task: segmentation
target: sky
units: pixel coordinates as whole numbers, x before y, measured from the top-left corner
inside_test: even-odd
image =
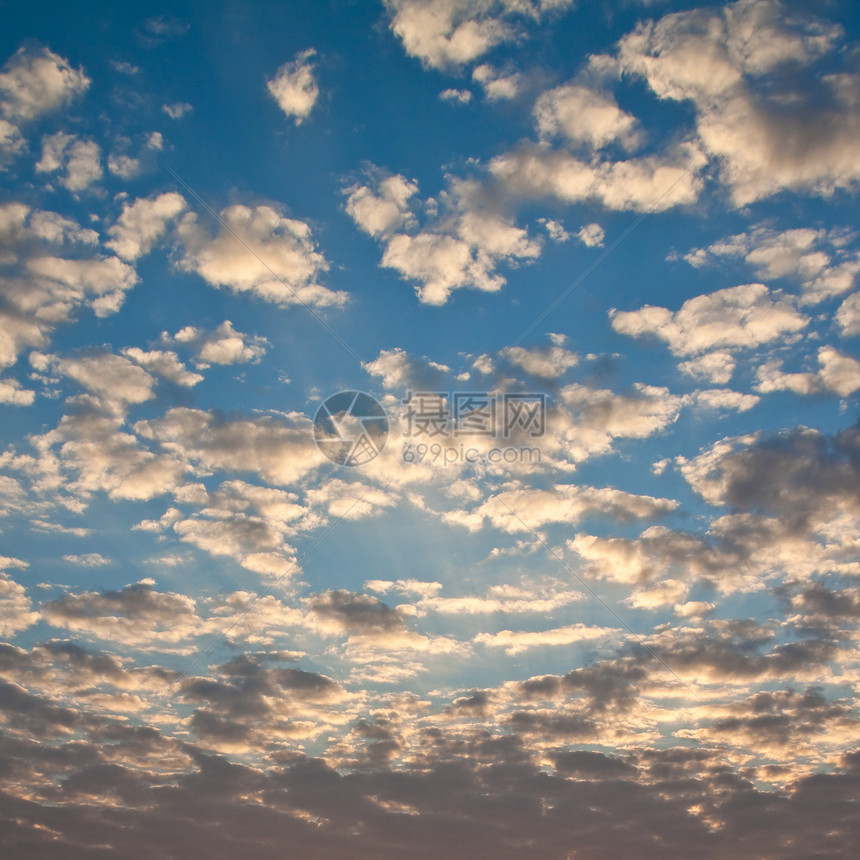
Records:
[[[0,1],[0,840],[8,857],[362,860],[614,860],[618,858],[773,860],[859,856],[860,730],[858,719],[860,576],[860,11],[852,0],[698,0],[294,0],[290,2],[60,3]]]

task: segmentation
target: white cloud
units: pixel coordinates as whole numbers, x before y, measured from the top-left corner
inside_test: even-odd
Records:
[[[450,370],[448,366],[433,361],[425,357],[419,358],[411,355],[401,348],[390,350],[381,350],[379,356],[371,362],[362,363],[368,373],[381,378],[383,386],[388,389],[412,389],[436,390]]]
[[[860,270],[860,253],[846,246],[853,237],[848,231],[834,228],[830,230],[802,228],[779,231],[760,224],[745,233],[731,236],[702,249],[694,249],[683,258],[696,267],[715,260],[730,258],[741,258],[750,266],[758,277],[768,281],[786,277],[797,282],[802,286],[804,301],[817,302],[851,289]]]
[[[588,247],[598,246],[602,247],[605,239],[605,231],[600,225],[595,223],[584,225],[575,236]]]
[[[162,105],[162,110],[172,119],[179,119],[193,111],[193,107],[191,104],[183,102],[178,102],[176,103],[168,104],[166,103]]]
[[[726,350],[713,350],[680,363],[677,367],[684,373],[698,379],[703,379],[718,385],[727,383],[733,375],[736,365],[736,361],[732,353]]]
[[[462,89],[448,88],[439,93],[439,98],[445,101],[456,102],[462,104],[466,104],[471,101],[472,93],[468,90]]]
[[[129,347],[122,350],[123,354],[140,366],[165,378],[179,385],[190,387],[195,385],[203,380],[203,376],[189,371],[173,352],[158,350],[144,351],[137,347]]]
[[[267,88],[285,114],[295,118],[296,125],[300,124],[311,112],[319,96],[319,88],[314,75],[314,66],[312,59],[317,52],[313,49],[308,49],[296,55],[295,59],[281,66],[274,77],[267,82]]]
[[[697,9],[667,15],[656,23],[646,22],[620,41],[619,55],[623,71],[643,77],[660,99],[689,100],[696,110],[696,131],[705,150],[719,163],[722,180],[730,187],[734,201],[739,207],[787,188],[829,194],[836,188],[849,187],[860,178],[860,111],[855,96],[858,78],[851,74],[817,70],[814,63],[834,50],[843,32],[840,27],[791,10],[777,0],[741,0],[718,9]],[[779,73],[791,65],[804,70],[802,78]],[[815,85],[799,87],[800,79]]]
[[[374,237],[386,236],[413,219],[407,202],[418,192],[418,185],[399,174],[383,178],[377,182],[375,191],[367,186],[356,185],[345,190],[348,195],[346,210],[360,229]]]
[[[0,572],[0,636],[11,637],[16,633],[31,626],[39,620],[39,613],[32,611],[32,603],[22,585],[9,578],[6,573]]]
[[[568,626],[540,631],[526,631],[520,632],[505,630],[493,634],[485,633],[478,634],[474,639],[475,643],[490,647],[503,648],[509,656],[518,655],[529,649],[543,647],[550,647],[575,644],[581,642],[588,642],[613,635],[618,633],[617,629],[588,626],[580,623]]]
[[[486,98],[490,101],[496,101],[514,99],[520,92],[523,85],[523,79],[521,74],[515,72],[505,73],[489,64],[482,64],[473,70],[472,79],[483,87]]]
[[[116,222],[107,230],[112,239],[105,244],[124,260],[132,261],[149,252],[166,231],[168,224],[186,209],[187,205],[183,197],[174,191],[124,203],[122,212]]]
[[[221,228],[214,239],[200,226],[194,213],[186,214],[176,229],[185,252],[179,264],[182,269],[196,272],[213,286],[226,286],[238,293],[246,292],[279,305],[302,304],[320,307],[343,305],[348,298],[344,291],[333,292],[317,283],[318,276],[329,267],[327,261],[316,249],[309,224],[283,216],[269,205],[247,206],[237,204],[228,207],[220,212]]]
[[[384,0],[392,14],[391,29],[400,38],[407,53],[420,59],[425,65],[439,69],[458,66],[475,60],[496,45],[515,38],[518,32],[517,23],[523,20],[538,20],[548,11],[564,9],[574,0]]]
[[[266,352],[268,342],[264,337],[247,335],[236,330],[230,320],[226,320],[215,329],[210,331],[187,325],[171,338],[166,332],[161,336],[164,342],[181,344],[193,350],[197,356],[196,363],[197,368],[206,368],[213,364],[226,365],[258,361]]]
[[[74,135],[59,132],[43,138],[42,156],[35,169],[40,172],[53,172],[65,168],[65,173],[60,179],[60,183],[71,192],[83,191],[102,177],[101,152],[97,142],[76,139]]]
[[[505,279],[495,271],[499,263],[536,258],[540,252],[540,243],[529,238],[527,231],[514,225],[510,219],[498,211],[497,204],[476,181],[457,179],[451,180],[451,190],[440,194],[441,212],[435,201],[427,201],[428,223],[416,231],[414,212],[408,214],[406,205],[417,189],[402,177],[392,177],[384,190],[380,181],[377,192],[367,186],[350,188],[347,209],[362,229],[386,243],[381,265],[398,271],[402,278],[415,282],[416,293],[422,302],[434,305],[445,304],[453,290],[466,287],[489,291],[499,290]],[[400,229],[412,232],[393,232]]]
[[[553,346],[548,348],[530,350],[520,347],[513,347],[504,351],[504,356],[512,363],[520,367],[529,375],[545,379],[555,379],[561,376],[569,369],[576,366],[580,360],[578,355],[560,346]]]
[[[634,148],[639,141],[638,124],[633,116],[621,110],[611,94],[598,92],[582,85],[567,84],[543,93],[537,101],[534,110],[538,131],[542,137],[562,136],[574,144],[580,143],[598,150],[616,141],[628,149]]]
[[[764,393],[782,390],[787,390],[806,395],[826,391],[831,391],[845,398],[860,389],[860,362],[830,346],[822,346],[818,352],[819,368],[817,372],[806,372],[788,373],[781,371],[782,364],[777,360],[771,361],[759,368],[757,390]]]
[[[735,410],[739,412],[745,412],[757,405],[760,400],[758,396],[723,388],[698,391],[695,396],[697,405],[706,409],[715,410]]]
[[[703,185],[700,173],[706,159],[695,144],[685,143],[664,154],[634,158],[624,161],[586,161],[564,150],[554,150],[545,144],[528,143],[511,152],[497,156],[490,161],[490,170],[512,193],[525,197],[554,197],[565,202],[596,201],[609,209],[643,211],[663,211],[670,208],[695,202]]]
[[[791,299],[760,284],[749,284],[721,290],[687,300],[676,313],[662,307],[647,305],[636,311],[624,312],[613,309],[609,313],[613,328],[618,332],[636,337],[652,335],[664,340],[676,355],[693,355],[720,347],[752,348],[798,332],[808,324],[808,318],[796,310]]]
[[[860,293],[854,293],[846,298],[842,303],[836,314],[836,321],[839,325],[844,336],[852,336],[860,333]]]
[[[73,69],[65,59],[45,48],[38,50],[20,48],[7,62],[0,73],[0,110],[8,120],[30,120],[59,107],[86,91],[91,81],[80,69]]]

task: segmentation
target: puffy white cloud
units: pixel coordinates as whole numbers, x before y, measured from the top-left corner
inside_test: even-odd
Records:
[[[570,485],[556,485],[551,490],[525,489],[506,490],[492,496],[472,511],[471,516],[487,520],[495,527],[507,532],[519,532],[538,529],[550,523],[575,523],[589,516],[604,516],[623,521],[656,517],[675,510],[678,505],[677,501],[632,494],[617,489]],[[455,515],[447,518],[451,521],[457,522]]]
[[[757,405],[760,400],[758,396],[722,388],[724,389],[711,389],[698,391],[695,395],[697,405],[704,408],[714,410],[735,410],[739,412],[745,412]]]
[[[483,87],[486,97],[490,101],[513,99],[520,93],[523,83],[522,75],[516,72],[506,73],[488,64],[483,64],[473,69],[472,78]]]
[[[294,117],[296,125],[300,124],[311,112],[319,96],[319,88],[314,75],[314,64],[312,59],[317,52],[311,48],[297,54],[294,60],[286,63],[279,68],[275,76],[267,82],[267,88],[287,117]]]
[[[350,188],[347,208],[360,227],[386,243],[381,265],[398,271],[402,278],[416,282],[416,293],[422,302],[435,305],[445,304],[454,289],[469,287],[489,291],[499,290],[505,279],[495,271],[499,263],[536,258],[540,252],[539,242],[529,238],[526,230],[515,226],[509,218],[497,210],[497,204],[476,180],[451,180],[451,190],[440,194],[441,212],[434,201],[432,206],[425,204],[430,213],[427,224],[416,231],[414,212],[407,212],[407,203],[418,189],[399,175],[377,183],[379,190],[364,186]]]
[[[481,56],[496,45],[515,38],[517,34],[517,19],[540,19],[546,12],[568,7],[574,0],[384,0],[392,14],[391,29],[400,38],[407,53],[420,59],[425,65],[440,69],[469,63]]]
[[[588,247],[602,246],[605,238],[605,231],[600,225],[596,223],[583,225],[576,235],[579,240]]]
[[[418,191],[418,185],[399,174],[380,179],[376,184],[375,190],[365,185],[355,185],[345,190],[348,196],[346,210],[360,229],[374,237],[385,236],[412,220],[408,202]]]
[[[534,648],[577,644],[581,642],[588,642],[617,634],[616,629],[589,626],[581,623],[540,631],[524,631],[520,632],[505,630],[493,634],[485,633],[478,634],[474,639],[475,643],[488,647],[503,648],[510,657]]]
[[[545,144],[527,143],[515,150],[495,157],[490,161],[490,171],[512,193],[526,197],[553,197],[568,203],[593,200],[609,209],[643,211],[663,211],[676,206],[695,202],[703,185],[700,173],[706,158],[695,144],[685,143],[663,154],[637,157],[622,161],[586,161],[564,150],[555,150]]]
[[[90,84],[90,80],[81,69],[73,69],[65,59],[45,48],[38,50],[20,48],[7,62],[0,73],[0,110],[7,119],[27,121],[58,108],[84,92]]]
[[[142,437],[159,442],[165,449],[206,469],[257,473],[269,482],[278,485],[288,485],[327,461],[314,442],[312,423],[305,415],[291,414],[280,420],[262,417],[225,421],[210,413],[195,409],[175,408],[168,411],[162,418],[138,422],[134,428]]]
[[[65,175],[61,177],[60,183],[71,192],[82,191],[101,178],[103,174],[101,163],[101,152],[97,143],[78,139],[73,135],[58,132],[43,139],[42,156],[35,169],[40,172],[53,172],[65,168]]]
[[[186,209],[187,205],[183,197],[174,191],[126,202],[117,221],[107,230],[112,238],[105,244],[124,260],[131,261],[149,252],[166,231],[168,224]]]
[[[194,326],[186,326],[171,337],[164,332],[161,339],[167,343],[177,343],[193,350],[197,356],[196,367],[206,368],[213,364],[224,365],[257,361],[265,354],[268,343],[265,338],[258,336],[250,336],[236,330],[230,320],[226,320],[215,329],[207,331]]]
[[[775,0],[740,0],[720,8],[692,10],[670,14],[655,22],[646,22],[619,42],[619,56],[623,71],[643,77],[660,99],[689,100],[696,109],[696,129],[703,147],[720,165],[721,174],[737,205],[744,205],[787,188],[827,194],[840,187],[848,187],[860,179],[858,133],[860,129],[860,111],[855,96],[857,80],[852,73],[814,72],[816,61],[831,54],[843,32],[838,25],[826,23]],[[791,68],[804,68],[804,79],[791,74]],[[812,86],[798,86],[800,80],[815,82]]]
[[[13,580],[5,573],[0,570],[0,636],[11,637],[16,633],[29,627],[39,620],[39,613],[33,611],[32,603],[23,586]],[[6,560],[0,558],[0,562]]]
[[[767,281],[786,277],[801,284],[805,301],[816,302],[845,292],[851,288],[860,269],[860,253],[849,246],[853,236],[845,230],[801,228],[779,231],[760,224],[745,233],[731,236],[702,249],[695,249],[683,257],[696,268],[712,261],[727,258],[742,258],[753,270],[757,277]]]
[[[852,336],[860,333],[860,293],[854,293],[846,298],[842,303],[836,314],[836,321],[839,325],[844,336]]]
[[[574,144],[584,144],[596,150],[616,141],[629,149],[635,148],[639,140],[638,125],[634,117],[620,109],[611,94],[599,92],[581,85],[567,84],[543,93],[537,101],[534,110],[538,130],[543,138],[561,135]]]
[[[178,102],[176,103],[168,104],[166,103],[162,105],[162,110],[172,119],[179,119],[193,111],[193,107],[191,104],[183,102]]]
[[[450,371],[449,367],[424,357],[420,358],[411,355],[401,348],[390,350],[381,350],[379,356],[371,362],[362,363],[368,373],[381,378],[383,386],[388,389],[411,389],[436,390]]]
[[[693,355],[721,347],[752,348],[798,332],[808,324],[809,319],[795,308],[791,298],[776,291],[769,291],[763,284],[748,284],[721,290],[687,300],[676,313],[662,307],[647,305],[636,311],[625,312],[612,309],[609,313],[613,328],[618,332],[636,337],[652,335],[664,340],[676,355]]]
[[[161,350],[152,350],[146,351],[136,347],[123,348],[123,355],[130,359],[140,366],[179,385],[191,387],[203,380],[202,375],[189,371],[173,352]]]
[[[727,383],[733,375],[736,365],[736,361],[732,353],[726,350],[713,350],[680,363],[678,366],[681,371],[695,378],[707,380],[717,385]]]
[[[347,299],[347,293],[331,291],[317,283],[318,276],[329,267],[325,259],[316,249],[309,225],[299,220],[285,217],[268,205],[246,206],[237,204],[228,207],[220,213],[221,228],[214,239],[200,226],[194,213],[187,213],[177,226],[177,233],[185,252],[178,266],[188,271],[194,271],[214,286],[225,286],[237,292],[249,292],[267,301],[282,305],[299,303],[320,307],[343,305]]]
[[[831,391],[842,397],[846,397],[860,389],[860,361],[842,353],[830,346],[822,346],[818,352],[819,370],[814,372],[787,373],[781,370],[782,364],[777,360],[771,361],[759,368],[757,389],[763,393],[784,390],[790,390],[800,394],[812,394],[824,391]]]
[[[529,375],[545,379],[555,379],[561,376],[569,369],[577,365],[579,361],[579,356],[561,346],[556,345],[545,349],[534,349],[530,350],[520,347],[513,347],[503,352],[504,357],[513,364],[520,367]]]
[[[444,101],[455,102],[462,104],[466,104],[471,101],[472,95],[471,91],[463,89],[448,88],[439,93],[439,98]]]

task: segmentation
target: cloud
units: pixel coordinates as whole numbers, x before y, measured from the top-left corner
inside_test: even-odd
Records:
[[[207,470],[232,471],[253,473],[276,485],[288,485],[327,461],[315,446],[311,421],[305,416],[294,413],[277,420],[269,417],[260,417],[226,420],[212,413],[188,408],[173,408],[160,418],[136,422],[135,429],[142,437],[160,443],[166,450]]]
[[[23,586],[13,580],[5,573],[0,571],[0,636],[11,637],[18,632],[31,626],[39,620],[39,613],[32,611],[32,604]]]
[[[144,649],[175,645],[203,631],[196,613],[194,601],[178,593],[154,591],[151,581],[142,581],[113,591],[93,592],[77,592],[46,603],[42,608],[45,620],[54,626],[128,646]]]
[[[546,138],[562,136],[575,145],[582,144],[595,149],[600,149],[615,141],[628,149],[634,149],[639,142],[638,123],[634,117],[620,109],[611,94],[599,92],[581,85],[567,84],[542,93],[535,105],[534,110],[537,127],[541,136]]]
[[[506,73],[488,64],[483,64],[478,66],[473,70],[472,79],[483,87],[486,98],[490,101],[496,101],[514,99],[519,95],[523,85],[523,76],[516,72]]]
[[[510,193],[527,199],[553,197],[565,203],[594,201],[611,210],[660,211],[696,202],[703,185],[699,172],[706,162],[704,156],[694,143],[684,143],[663,154],[642,156],[623,161],[586,161],[564,150],[556,150],[543,143],[524,143],[514,151],[496,156],[490,161],[489,168],[492,174]]]
[[[705,248],[692,250],[684,256],[685,260],[696,267],[722,260],[736,258],[743,259],[752,269],[758,277],[768,281],[785,278],[801,284],[804,300],[809,303],[818,302],[851,289],[860,270],[860,253],[848,247],[853,237],[846,230],[835,228],[829,230],[804,228],[777,231],[765,225],[759,225],[746,232],[723,239]]]
[[[677,501],[632,494],[613,488],[600,488],[572,485],[557,485],[550,490],[526,489],[506,490],[492,496],[471,512],[472,516],[484,518],[497,528],[511,532],[517,532],[538,529],[550,523],[576,523],[586,517],[605,516],[624,521],[661,516],[678,507]]]
[[[196,363],[197,368],[206,368],[212,365],[226,365],[259,361],[267,350],[268,342],[264,337],[247,335],[236,330],[230,320],[226,320],[215,329],[209,331],[193,326],[186,326],[170,338],[165,331],[162,335],[162,340],[167,343],[177,343],[193,350],[197,356]]]
[[[0,111],[6,119],[17,121],[28,121],[62,106],[87,90],[91,80],[79,69],[73,69],[65,59],[45,48],[36,50],[21,47],[7,62],[0,73]]]
[[[193,111],[193,107],[191,104],[183,102],[178,102],[170,104],[166,103],[162,105],[162,110],[172,119],[180,119]]]
[[[281,66],[274,77],[267,82],[267,88],[287,117],[294,117],[296,125],[300,124],[311,112],[319,96],[319,88],[314,75],[314,64],[311,60],[317,52],[311,48],[297,54],[295,59]]]
[[[213,286],[225,286],[238,293],[248,292],[267,301],[284,306],[299,303],[317,307],[340,306],[347,301],[347,293],[330,291],[316,282],[321,272],[328,269],[327,260],[316,250],[309,225],[299,220],[285,217],[269,205],[247,206],[237,204],[225,208],[220,214],[221,229],[213,239],[200,225],[194,212],[186,214],[177,226],[177,234],[184,253],[178,265],[183,270],[195,272]]]
[[[824,194],[852,186],[860,176],[857,168],[860,115],[854,95],[857,83],[853,73],[834,69],[830,62],[841,40],[842,29],[776,0],[741,0],[716,9],[697,9],[670,14],[657,21],[640,24],[635,31],[620,39],[618,54],[623,72],[643,77],[659,99],[689,102],[695,110],[697,134],[705,150],[719,164],[721,178],[729,187],[735,205],[742,206],[786,189]]]
[[[361,228],[383,242],[385,247],[381,265],[396,270],[403,279],[413,281],[420,301],[434,305],[446,304],[453,290],[465,287],[489,291],[501,289],[505,279],[495,271],[499,263],[515,264],[519,261],[537,258],[541,245],[498,210],[497,201],[475,180],[452,179],[450,189],[441,194],[439,203],[427,201],[424,206],[428,219],[423,227],[416,227],[418,204],[408,209],[407,204],[417,190],[413,183],[398,176],[376,181],[377,188],[365,185],[348,188],[347,210]]]
[[[815,372],[786,373],[781,370],[782,364],[778,359],[770,361],[759,367],[757,389],[763,393],[784,390],[806,395],[829,391],[845,398],[860,389],[860,362],[830,346],[822,346],[818,352],[819,369]]]
[[[412,356],[400,347],[392,350],[381,350],[379,356],[371,362],[363,362],[364,369],[369,373],[380,378],[384,387],[391,390],[404,390],[409,389],[431,391],[438,391],[451,369],[447,366],[423,357]]]
[[[475,636],[475,642],[488,647],[503,648],[510,657],[534,648],[568,645],[591,641],[613,635],[618,632],[611,628],[590,627],[581,623],[573,625],[541,631],[531,631],[517,632],[506,630],[493,634],[482,633]]]
[[[113,237],[105,244],[123,260],[132,261],[149,252],[153,246],[164,234],[168,225],[186,209],[187,204],[183,197],[174,191],[144,198],[139,198],[132,202],[124,204],[122,212],[116,222],[107,231]]]
[[[605,239],[605,231],[599,224],[593,223],[584,226],[577,232],[576,237],[584,244],[588,247],[593,247],[595,246],[602,247]]]
[[[565,9],[573,0],[384,0],[392,15],[390,26],[393,32],[402,42],[408,55],[419,58],[426,66],[439,69],[455,67],[473,61],[497,45],[516,38],[518,31],[516,24],[525,19],[538,20],[549,11]]]
[[[529,375],[544,379],[554,379],[560,377],[569,369],[576,366],[580,360],[578,355],[560,346],[556,345],[548,348],[530,350],[520,347],[512,347],[503,352],[504,357],[513,364],[520,367]]]
[[[688,299],[676,313],[662,307],[647,305],[636,311],[610,310],[610,318],[613,328],[620,333],[637,337],[652,335],[664,340],[676,355],[694,355],[718,348],[752,348],[786,337],[802,330],[810,320],[798,311],[790,298],[759,284],[747,284]]]
[[[53,172],[65,168],[65,175],[60,178],[60,183],[71,192],[83,191],[101,178],[103,174],[100,148],[96,142],[77,139],[74,135],[59,132],[43,138],[42,157],[36,165],[37,172]]]

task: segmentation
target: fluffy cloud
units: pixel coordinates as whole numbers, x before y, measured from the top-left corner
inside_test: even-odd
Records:
[[[526,230],[515,226],[509,218],[498,211],[496,203],[477,181],[456,179],[451,181],[451,189],[440,194],[440,207],[424,205],[428,212],[428,222],[421,228],[416,228],[415,208],[410,212],[406,206],[417,190],[414,185],[400,175],[379,181],[376,189],[369,186],[354,186],[348,190],[347,210],[362,229],[373,235],[385,244],[381,265],[395,270],[405,279],[414,282],[417,295],[422,302],[434,305],[445,304],[453,290],[466,287],[489,291],[501,289],[505,279],[495,271],[498,263],[532,259],[540,254],[540,244],[529,237]]]
[[[158,442],[167,450],[208,470],[223,470],[256,473],[275,485],[287,485],[326,462],[314,443],[311,421],[304,415],[292,414],[280,421],[266,416],[226,421],[211,413],[187,408],[173,408],[161,418],[138,422],[134,427],[141,436]]]
[[[108,231],[112,238],[105,244],[123,260],[132,261],[149,252],[158,239],[164,235],[168,224],[184,211],[187,205],[183,197],[174,191],[144,198],[140,198],[130,203],[124,203],[121,215]]]
[[[39,621],[39,613],[32,611],[32,604],[23,586],[13,580],[5,573],[0,570],[0,636],[11,637],[16,633],[29,627]],[[0,558],[0,562],[5,560]]]
[[[636,311],[624,312],[613,309],[609,312],[613,328],[618,332],[636,337],[651,335],[664,340],[676,355],[694,355],[718,348],[753,348],[798,332],[808,324],[809,319],[798,311],[789,297],[770,291],[763,284],[749,284],[721,290],[687,300],[676,313],[662,307],[647,305]]]
[[[384,0],[392,14],[391,29],[400,38],[407,53],[420,59],[425,65],[440,69],[458,66],[473,61],[500,43],[514,39],[518,33],[517,20],[539,19],[549,11],[567,8],[574,0]]]
[[[38,50],[20,48],[7,62],[0,73],[0,110],[7,119],[18,121],[31,120],[47,112],[57,109],[85,91],[89,86],[90,80],[81,69],[73,69],[68,61],[45,48]]]
[[[251,207],[237,204],[226,208],[220,214],[221,229],[214,239],[201,227],[193,213],[186,214],[177,227],[177,233],[184,249],[180,267],[197,273],[213,286],[225,286],[239,293],[248,292],[263,299],[280,305],[301,304],[320,307],[343,305],[347,299],[347,293],[331,291],[317,283],[318,276],[329,267],[325,259],[316,249],[309,226],[304,222],[283,216],[270,206],[262,205]]]
[[[620,109],[612,96],[575,84],[567,84],[543,93],[538,100],[534,109],[538,131],[545,137],[561,135],[574,144],[583,144],[598,149],[616,141],[631,149],[637,145],[639,137],[637,123],[634,117]]]
[[[300,124],[311,112],[319,96],[319,88],[314,75],[314,65],[312,59],[317,52],[313,49],[307,49],[297,55],[295,59],[281,66],[274,77],[267,82],[267,88],[287,117],[294,117],[296,125]]]
[[[722,180],[730,187],[734,201],[739,207],[787,188],[827,194],[838,188],[851,186],[860,176],[857,145],[860,117],[855,96],[857,78],[850,72],[835,71],[827,64],[841,37],[841,28],[796,11],[777,0],[740,0],[721,8],[692,10],[670,14],[655,22],[646,22],[619,42],[621,69],[645,79],[658,98],[691,102],[696,112],[696,129],[703,148],[720,164]],[[814,82],[814,86],[800,87],[793,69],[804,69],[805,80]],[[820,60],[825,71],[819,72],[815,64]]]
[[[660,516],[674,510],[678,505],[674,500],[653,498],[649,496],[635,495],[613,488],[599,488],[570,485],[558,485],[550,490],[525,489],[517,490],[507,490],[491,497],[472,512],[471,516],[486,519],[496,527],[505,531],[516,532],[538,529],[549,523],[576,523],[585,517],[596,516],[606,516],[623,521]]]
[[[516,150],[494,157],[490,163],[490,171],[511,193],[527,198],[553,197],[567,203],[596,201],[608,209],[642,211],[663,211],[676,206],[693,203],[698,197],[703,184],[699,174],[706,160],[696,145],[686,143],[664,154],[643,156],[621,161],[586,161],[564,150],[556,150],[545,144],[526,143]]]
[[[860,269],[860,253],[849,246],[853,237],[845,230],[800,228],[780,231],[759,224],[746,233],[731,236],[702,249],[694,249],[683,258],[697,268],[708,262],[736,258],[743,259],[753,270],[757,277],[767,281],[784,278],[800,283],[805,301],[815,302],[846,292],[851,288]]]
[[[171,337],[164,332],[161,339],[167,343],[177,343],[193,350],[197,356],[196,365],[200,368],[206,368],[213,364],[224,365],[257,361],[265,354],[268,343],[264,337],[246,335],[236,330],[230,320],[226,320],[211,332],[194,326],[186,326]]]
[[[494,634],[478,634],[475,638],[475,642],[488,647],[503,648],[510,657],[531,649],[576,644],[582,642],[587,642],[613,635],[618,631],[610,628],[592,627],[580,623],[572,625],[540,631],[525,631],[519,632],[504,630]]]
[[[817,372],[785,373],[780,362],[774,359],[758,369],[758,390],[764,393],[782,390],[788,390],[807,395],[827,391],[833,392],[844,398],[860,389],[860,362],[830,346],[822,346],[818,352],[819,368]]]
[[[102,177],[101,152],[98,144],[93,141],[79,140],[73,135],[58,132],[43,139],[42,157],[35,167],[38,172],[54,172],[64,168],[65,172],[59,182],[71,192],[83,191]]]

